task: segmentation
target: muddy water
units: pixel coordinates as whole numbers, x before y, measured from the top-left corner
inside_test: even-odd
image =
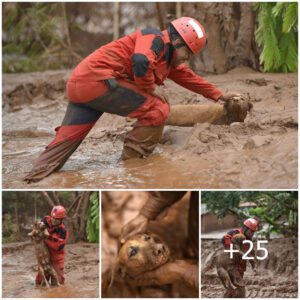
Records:
[[[34,249],[31,244],[26,244],[18,248],[15,244],[9,245],[5,245],[3,249],[2,266],[2,279],[3,285],[2,296],[6,298],[91,298],[95,298],[99,296],[99,253],[97,244],[88,244],[82,243],[67,245],[66,249],[65,284],[61,286],[48,288],[44,287],[36,287],[34,282],[37,271],[37,267],[35,262]]]
[[[258,274],[256,276],[252,271],[250,265],[248,264],[246,273],[245,271],[243,282],[246,286],[246,296],[249,298],[298,298],[298,243],[296,238],[280,238],[269,241],[266,247],[269,253],[267,258],[263,261],[257,261]],[[201,286],[201,296],[207,298],[222,298],[222,296],[225,291],[223,286],[217,275],[215,268],[213,271],[207,272],[204,276],[202,273]],[[215,240],[205,240],[203,239],[201,243],[202,251],[202,267],[205,260],[211,252],[216,250],[219,246],[220,242]]]
[[[32,162],[51,140],[53,136],[53,128],[59,124],[63,117],[66,104],[63,90],[54,90],[50,99],[42,92],[33,95],[31,100],[20,104],[20,92],[13,97],[7,91],[14,91],[13,82],[18,82],[18,76],[13,79],[6,75],[4,82],[4,89],[10,96],[6,98],[3,120],[3,188],[47,188],[55,186],[57,188],[226,188],[297,188],[298,156],[297,141],[298,137],[297,102],[297,74],[284,75],[278,74],[260,74],[247,69],[238,69],[224,75],[211,76],[207,78],[226,92],[235,92],[250,93],[255,109],[247,118],[245,123],[226,126],[199,124],[191,128],[183,128],[166,126],[162,142],[155,151],[154,155],[144,160],[132,160],[125,163],[117,163],[122,150],[122,142],[126,133],[130,130],[132,122],[123,118],[106,114],[101,118],[85,140],[60,172],[54,174],[40,182],[28,185],[22,182],[23,175],[30,170]],[[208,103],[202,96],[191,93],[171,82],[166,82],[172,103]],[[45,81],[49,76],[46,72],[40,76]],[[29,82],[36,82],[36,77],[29,77]],[[24,78],[20,76],[20,82],[24,84]],[[59,73],[56,77],[61,78],[63,73]],[[52,86],[56,88],[57,84],[53,81]],[[264,85],[260,84],[263,77]]]

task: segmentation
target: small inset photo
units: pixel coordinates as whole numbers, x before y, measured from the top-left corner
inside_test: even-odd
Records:
[[[102,292],[101,297],[106,298],[172,298],[176,297],[193,298],[199,298],[199,192],[173,191],[152,192],[132,191],[122,191],[120,192],[102,192],[102,246],[102,275]]]
[[[14,191],[3,191],[2,196],[2,298],[99,298],[99,193],[86,191],[81,192],[69,191],[60,192],[52,191],[28,191],[24,192]]]
[[[298,192],[294,191],[206,191],[201,193],[201,298],[298,298]]]

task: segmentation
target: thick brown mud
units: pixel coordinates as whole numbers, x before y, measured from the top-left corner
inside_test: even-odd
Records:
[[[246,285],[246,298],[298,298],[298,242],[296,238],[279,238],[269,241],[266,247],[269,253],[268,257],[262,261],[257,261],[258,274],[256,276],[251,269],[250,264],[247,265],[247,269],[244,275],[243,283]],[[222,298],[225,290],[214,268],[213,270],[209,271],[204,274],[201,271],[201,296],[204,298]],[[202,254],[201,252],[202,270],[205,265],[206,260],[210,254],[220,248],[220,241],[202,239],[201,244]]]
[[[81,243],[71,244],[66,246],[65,270],[65,284],[57,287],[39,287],[35,286],[35,278],[37,271],[37,265],[35,255],[34,248],[31,242],[5,244],[2,249],[2,298],[94,298],[99,297],[99,244],[93,244]]]
[[[237,69],[222,75],[209,76],[206,78],[225,92],[249,93],[254,105],[253,111],[246,119],[245,123],[234,123],[230,125],[221,125],[199,124],[192,127],[180,127],[166,126],[163,139],[152,156],[144,160],[134,159],[124,163],[118,163],[125,134],[131,129],[132,120],[108,114],[104,114],[82,144],[65,165],[63,169],[40,182],[27,185],[21,179],[31,168],[33,161],[54,136],[54,128],[59,125],[63,118],[67,102],[65,96],[64,83],[69,73],[65,71],[3,76],[3,188],[10,188],[77,188],[245,188],[297,188],[298,141],[297,74],[264,74],[247,69]],[[167,81],[166,86],[169,92],[171,104],[207,104],[209,101],[180,87],[171,81]]]

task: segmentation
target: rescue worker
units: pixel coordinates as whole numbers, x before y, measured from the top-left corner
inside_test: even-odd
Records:
[[[149,192],[149,198],[136,217],[123,227],[119,241],[119,248],[131,237],[139,233],[145,232],[150,221],[154,220],[166,209],[178,201],[181,200],[186,193],[185,191],[163,191],[161,192]],[[146,273],[141,276],[141,278],[135,278],[133,284],[138,286],[141,281],[141,285],[161,285],[172,284],[180,281],[184,281],[193,287],[198,290],[199,286],[198,270],[198,266],[182,259],[180,262],[169,262],[154,270]],[[199,255],[199,245],[198,241],[199,237],[199,193],[196,191],[192,191],[191,194],[189,207],[188,228],[188,243],[186,248],[189,248],[190,258],[194,259],[198,259]]]
[[[125,160],[136,157],[141,158],[149,156],[153,151],[162,136],[163,126],[170,113],[170,106],[168,102],[168,96],[159,88],[167,78],[190,90],[216,102],[219,100],[226,101],[230,100],[234,95],[230,94],[225,95],[217,88],[196,74],[184,64],[191,56],[200,52],[206,44],[206,33],[204,28],[197,20],[187,17],[183,17],[172,21],[167,30],[148,29],[140,30],[101,47],[84,59],[74,70],[67,82],[67,95],[69,102],[62,125],[56,128],[56,136],[36,161],[32,169],[24,179],[27,183],[39,181],[62,167],[71,155],[78,147],[100,117],[104,112],[138,119],[132,130],[125,138],[121,159]]]
[[[63,284],[65,280],[64,275],[64,248],[68,238],[68,232],[65,225],[63,221],[66,216],[66,210],[63,206],[59,205],[60,206],[54,206],[51,212],[51,216],[45,216],[43,220],[44,224],[45,224],[50,235],[45,241],[46,244],[49,250],[51,263],[57,274],[58,278],[60,284]],[[35,281],[37,285],[41,284],[43,281],[43,276],[39,271],[37,275]]]
[[[253,235],[257,231],[259,223],[257,219],[253,218],[248,218],[250,219],[245,220],[242,227],[237,229],[233,229],[227,232],[223,237],[221,241],[225,249],[230,249],[231,242],[235,235],[239,234],[243,234],[246,238],[246,240],[252,241]],[[242,279],[246,270],[247,262],[248,260],[242,260],[236,272],[237,276],[236,281],[240,282]],[[257,273],[255,262],[255,251],[253,247],[247,256],[249,257],[253,257],[254,259],[250,259],[249,261],[251,265],[254,272]],[[246,292],[245,287],[238,287],[237,290],[238,297],[245,297]],[[246,253],[249,249],[250,246],[248,242],[243,245],[243,252]],[[224,297],[233,296],[229,295],[233,291],[225,291]]]

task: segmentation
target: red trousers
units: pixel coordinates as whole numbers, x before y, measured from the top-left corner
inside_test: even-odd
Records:
[[[36,161],[32,169],[26,176],[24,180],[29,183],[41,180],[55,171],[59,170],[78,147],[100,117],[105,112],[138,119],[140,127],[149,127],[160,128],[169,115],[170,108],[168,103],[163,103],[160,99],[141,90],[133,82],[111,79],[103,81],[88,81],[84,82],[76,81],[69,81],[67,85],[67,93],[69,102],[62,125],[56,128],[56,135],[54,139],[46,148]]]
[[[64,262],[52,262],[52,265],[56,272],[58,277],[58,280],[60,284],[64,284],[65,280],[64,273]],[[36,276],[35,283],[38,285],[42,284],[43,280],[43,277],[41,272],[39,271]],[[49,282],[50,276],[50,274],[44,274],[46,275],[46,278]]]
[[[61,126],[56,129],[56,137],[48,147],[52,146],[63,141],[69,140],[76,141],[84,139],[101,115],[105,112],[138,119],[139,123],[144,126],[157,126],[162,125],[169,115],[170,108],[168,103],[164,103],[158,98],[146,93],[140,89],[133,83],[119,79],[121,80],[116,80],[117,87],[109,87],[104,81],[94,82],[81,82],[69,81],[67,85],[67,95],[70,102],[65,117]]]

